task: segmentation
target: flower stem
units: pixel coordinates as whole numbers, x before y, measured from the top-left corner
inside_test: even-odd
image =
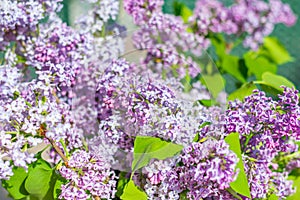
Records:
[[[66,165],[67,167],[68,165],[68,159],[61,150],[56,144],[54,140],[50,138],[46,137],[51,144],[52,146],[62,159]]]

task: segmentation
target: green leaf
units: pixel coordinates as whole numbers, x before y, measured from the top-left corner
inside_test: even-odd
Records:
[[[296,193],[295,193],[292,195],[286,198],[288,199],[285,200],[299,200],[300,194],[300,177],[289,176],[288,178],[289,180],[293,180],[293,187],[297,188],[296,189]]]
[[[187,74],[182,80],[181,78],[181,82],[184,87],[184,92],[188,92],[192,89],[191,82],[191,77]]]
[[[133,180],[130,180],[126,185],[124,189],[123,193],[120,198],[123,200],[147,200],[147,196],[145,192],[141,191],[134,183]]]
[[[247,82],[246,81],[246,80],[241,72],[240,68],[239,57],[230,55],[224,55],[222,63],[222,69],[223,69],[228,73],[230,74],[238,80],[243,83]]]
[[[239,134],[237,133],[231,133],[225,138],[225,142],[229,144],[230,150],[234,152],[237,156],[239,158],[239,162],[237,164],[237,168],[239,169],[239,173],[236,180],[235,181],[230,183],[231,188],[236,192],[247,197],[251,198],[250,191],[248,184],[248,180],[246,175],[245,173],[244,166],[241,153],[241,149],[240,145]]]
[[[53,189],[53,197],[54,199],[58,199],[59,196],[61,192],[61,185],[65,184],[64,183],[64,180],[61,178],[57,178],[54,184]]]
[[[233,100],[238,99],[242,101],[244,98],[245,97],[251,95],[253,90],[258,88],[251,82],[249,83],[247,83],[241,86],[240,88],[236,90],[228,96],[228,101],[229,101]]]
[[[117,186],[117,190],[116,195],[117,197],[121,197],[121,196],[123,193],[123,191],[126,185],[129,181],[129,180],[130,179],[126,178],[127,172],[121,172],[119,175],[118,183]]]
[[[269,200],[278,200],[279,198],[275,195],[277,194],[273,194],[269,196],[268,199]]]
[[[33,168],[29,173],[27,178],[25,182],[25,187],[28,192],[30,195],[39,199],[44,199],[48,192],[51,186],[50,181],[51,183],[52,172],[53,172],[51,168],[47,162],[41,159],[39,159],[35,166]]]
[[[218,104],[218,102],[216,100],[212,99],[204,99],[197,101],[202,105],[208,107],[210,107]]]
[[[24,186],[25,179],[26,179],[28,174],[26,172],[24,168],[18,167],[14,167],[13,170],[14,175],[9,178],[11,179],[7,180],[2,180],[2,184],[3,186],[9,193],[14,199],[20,199],[25,197],[29,194],[26,190]]]
[[[258,80],[261,80],[262,78],[263,73],[268,72],[274,73],[274,75],[277,71],[277,65],[269,61],[266,57],[262,56],[260,56],[255,52],[249,52],[244,55],[244,56],[246,67],[247,65],[249,75],[254,74]]]
[[[183,5],[181,8],[181,12],[180,14],[184,22],[187,23],[190,16],[194,15],[193,14],[192,10],[190,10],[187,6]]]
[[[285,63],[290,62],[294,60],[293,57],[291,57],[289,53],[285,48],[278,40],[277,38],[273,37],[266,37],[264,40],[263,49],[261,50],[261,54],[268,56],[273,62],[280,65]]]
[[[134,158],[132,164],[132,170],[133,172],[145,166],[149,163],[151,159],[157,159],[162,160],[167,158],[172,157],[183,149],[183,146],[179,145],[169,142],[164,141],[159,138],[144,136],[137,136],[134,143]]]
[[[255,83],[264,85],[269,86],[281,92],[283,91],[283,87],[282,89],[281,86],[292,87],[290,88],[295,87],[294,84],[284,77],[282,76],[273,74],[269,72],[264,72],[262,76],[262,81],[255,81]]]
[[[225,81],[223,77],[219,74],[216,74],[212,75],[203,75],[201,76],[201,80],[202,84],[206,85],[206,86],[208,90],[212,95],[215,98],[217,98],[218,94],[225,88]]]
[[[224,38],[221,34],[210,34],[209,37],[215,49],[216,53],[220,60],[224,59],[223,58],[226,54],[226,42]]]

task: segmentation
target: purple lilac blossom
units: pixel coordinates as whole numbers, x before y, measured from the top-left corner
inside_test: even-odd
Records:
[[[229,150],[229,145],[222,140],[209,139],[202,143],[192,143],[188,146],[186,146],[180,156],[179,160],[177,161],[178,165],[174,166],[173,169],[169,170],[165,178],[164,183],[168,185],[168,190],[177,192],[179,194],[187,190],[187,197],[190,199],[198,199],[217,196],[226,199],[223,195],[232,196],[225,189],[230,187],[230,183],[235,180],[238,172],[235,168],[238,161],[237,155]]]
[[[74,152],[68,162],[68,166],[62,166],[59,171],[61,175],[70,182],[61,186],[62,192],[58,198],[68,200],[73,200],[75,197],[79,199],[88,199],[92,197],[98,196],[100,198],[110,199],[114,198],[116,190],[115,191],[117,177],[113,171],[111,171],[110,166],[99,154],[95,155],[82,150],[79,150]]]
[[[133,16],[134,22],[140,27],[133,35],[133,41],[136,48],[140,50],[147,50],[147,57],[142,62],[146,68],[151,68],[153,71],[166,74],[167,77],[175,76],[176,77],[183,78],[187,72],[192,77],[198,76],[200,70],[199,65],[192,61],[191,57],[184,55],[184,52],[190,51],[198,56],[202,54],[202,50],[207,48],[209,44],[208,40],[201,36],[190,33],[186,31],[188,27],[180,17],[162,13],[161,7],[163,3],[162,1],[151,1],[145,0],[135,1],[129,0],[124,2],[125,9],[129,14]]]
[[[68,141],[67,146],[68,150],[82,146],[82,136],[80,130],[76,128],[76,126],[71,118],[68,105],[64,103],[59,103],[53,94],[54,91],[49,81],[43,80],[33,80],[30,82],[21,82],[21,73],[17,68],[6,65],[7,66],[1,66],[0,71],[3,76],[2,77],[0,86],[1,88],[0,111],[1,109],[0,120],[1,139],[1,160],[4,158],[5,162],[1,164],[1,170],[7,169],[7,160],[11,160],[9,167],[16,166],[28,169],[27,165],[36,160],[33,153],[28,152],[27,149],[34,147],[43,142],[43,137],[46,136],[54,140],[58,141],[62,139]],[[6,171],[2,173],[12,175]],[[41,126],[46,132],[41,131]]]
[[[27,59],[27,63],[35,67],[37,71],[46,71],[55,76],[55,83],[63,96],[65,96],[70,89],[70,87],[74,86],[77,82],[76,77],[83,69],[84,62],[85,42],[85,36],[80,34],[79,34],[65,24],[60,21],[62,20],[54,20],[56,21],[51,21],[43,25],[40,25],[40,33],[38,37],[33,39],[32,43],[30,42],[27,46],[27,50],[26,55]],[[68,92],[69,98],[73,97],[74,94]]]
[[[177,93],[182,90],[182,86],[178,85],[175,80],[161,80],[150,72],[144,73],[143,76],[135,71],[136,67],[131,65],[123,59],[114,61],[106,70],[105,73],[100,79],[97,93],[98,103],[98,118],[100,122],[99,134],[107,136],[107,141],[113,144],[118,144],[122,149],[131,151],[133,147],[133,141],[135,136],[140,135],[157,137],[180,144],[187,144],[191,142],[199,130],[199,125],[206,120],[205,116],[198,114],[201,113],[210,112],[201,105],[193,105],[194,101],[185,100]]]
[[[275,101],[271,97],[267,97],[265,93],[254,89],[252,96],[245,97],[244,102],[237,101],[230,102],[224,121],[225,135],[235,132],[240,133],[241,149],[243,153],[243,159],[247,176],[249,183],[252,198],[266,198],[272,193],[281,198],[285,198],[295,192],[292,186],[292,181],[287,180],[288,173],[297,166],[297,157],[292,158],[299,149],[295,141],[299,140],[300,121],[298,117],[300,113],[298,91],[292,88],[283,87],[283,93],[278,95],[279,100]],[[285,166],[280,171],[279,166],[283,164]],[[284,162],[288,162],[291,160],[289,164]]]
[[[292,147],[288,142],[290,138],[299,139],[300,135],[300,121],[298,117],[300,113],[300,108],[297,103],[299,99],[297,90],[291,89],[285,87],[282,95],[279,95],[279,102],[275,101],[265,95],[265,93],[257,90],[250,96],[245,98],[245,102],[234,101],[229,104],[229,108],[226,114],[226,133],[238,132],[245,137],[251,134],[256,136],[265,138],[263,148],[268,148],[277,152],[281,151],[284,152],[289,152]],[[255,136],[249,142],[257,143],[258,141]],[[255,150],[259,152],[259,149]],[[263,156],[265,155],[261,154],[259,155]]]
[[[38,24],[40,20],[44,18],[47,14],[51,15],[51,13],[55,12],[60,10],[61,7],[59,3],[63,0],[42,0],[36,1],[32,0],[24,1],[17,1],[3,0],[0,6],[0,49],[5,49],[10,42],[14,41],[20,44],[18,49],[21,51],[23,47],[22,42],[26,41],[33,34],[37,31]]]

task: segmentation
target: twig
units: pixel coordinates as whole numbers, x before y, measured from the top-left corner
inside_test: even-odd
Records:
[[[51,144],[52,146],[62,159],[66,165],[67,167],[68,165],[68,159],[61,150],[56,144],[54,140],[50,138],[46,137]]]

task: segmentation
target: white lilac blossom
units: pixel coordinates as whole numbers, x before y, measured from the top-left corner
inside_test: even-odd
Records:
[[[125,31],[125,27],[121,26],[116,23],[111,24],[108,20],[115,21],[118,15],[119,9],[119,0],[108,1],[108,0],[103,1],[95,0],[87,0],[91,5],[92,8],[89,11],[87,15],[81,17],[76,21],[76,25],[80,27],[80,33],[84,35],[88,38],[90,47],[90,53],[86,61],[92,66],[90,70],[94,71],[99,67],[102,71],[101,65],[119,57],[123,52],[123,46],[122,35]],[[99,73],[99,69],[96,72],[97,75]],[[90,76],[93,76],[92,72]],[[101,63],[98,62],[101,61]]]
[[[110,199],[114,198],[116,190],[115,191],[117,177],[113,171],[111,171],[110,166],[103,158],[100,154],[95,155],[88,152],[81,150],[77,150],[79,151],[74,152],[68,162],[67,166],[62,166],[59,171],[62,176],[68,180],[68,182],[62,186],[62,192],[58,199],[73,200],[74,198],[79,199],[88,199],[96,196],[100,198]]]
[[[14,166],[21,167],[27,170],[28,169],[28,165],[36,160],[33,153],[30,153],[25,149],[32,146],[23,135],[19,135],[16,133],[14,133],[14,137],[6,132],[2,130],[0,132],[1,139],[0,140],[0,170],[1,172],[0,179],[9,179],[13,174],[12,169]],[[31,139],[32,142],[34,140],[35,146],[39,143],[43,142],[42,141],[41,139],[35,138],[37,139]],[[2,123],[1,120],[0,123]]]
[[[12,97],[14,92],[17,91],[18,84],[20,81],[22,77],[22,75],[20,71],[17,67],[12,67],[9,65],[4,65],[0,66],[0,89],[1,87],[0,99],[3,99],[8,97]]]
[[[76,94],[77,98],[72,100],[72,113],[80,125],[86,131],[84,132],[90,135],[98,131],[98,123],[96,119],[97,113],[95,98],[95,92],[99,78],[104,72],[105,66],[112,61],[111,60],[119,57],[124,52],[123,41],[123,37],[122,32],[125,31],[124,27],[120,26],[115,23],[108,22],[111,21],[116,20],[119,10],[119,0],[109,1],[89,0],[86,2],[91,3],[91,8],[87,15],[82,16],[75,22],[79,27],[79,33],[85,37],[84,46],[85,47],[82,52],[85,55],[82,64],[82,68],[76,76],[76,85],[72,87],[72,92]],[[82,117],[82,110],[86,114]]]

